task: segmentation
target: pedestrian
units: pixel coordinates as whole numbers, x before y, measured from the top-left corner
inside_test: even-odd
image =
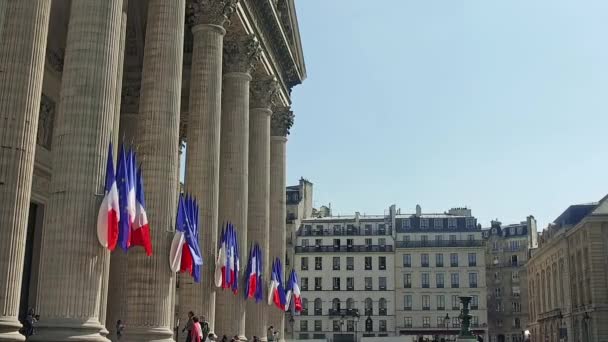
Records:
[[[202,342],[203,335],[199,319],[196,315],[191,319],[193,320],[193,324],[191,332],[191,341],[194,342]]]
[[[210,332],[210,329],[209,322],[207,321],[205,316],[202,316],[200,320],[200,322],[202,333],[203,338],[202,339],[203,342],[206,341],[207,338]]]
[[[253,342],[261,342],[259,338],[257,336],[253,336]]]
[[[121,320],[117,320],[116,327],[116,332],[117,340],[121,340],[125,326],[122,322]]]
[[[34,333],[35,315],[34,310],[33,308],[29,308],[27,312],[23,326],[23,332],[26,337],[32,336]]]
[[[230,342],[239,342],[240,340],[238,336],[239,335],[235,335],[231,340]]]
[[[270,341],[275,341],[274,338],[274,330],[273,326],[270,326],[267,330],[267,341],[272,342]]]
[[[223,335],[221,342],[228,342],[227,335]]]
[[[185,326],[182,331],[183,332],[188,331],[188,332],[186,336],[186,342],[192,342],[191,338],[191,334],[193,325],[193,321],[194,313],[191,311],[189,311],[188,314],[188,320]]]
[[[217,335],[216,335],[213,333],[209,333],[207,337],[208,341],[217,341]]]

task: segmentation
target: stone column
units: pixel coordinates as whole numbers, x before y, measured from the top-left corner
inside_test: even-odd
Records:
[[[293,123],[293,114],[289,107],[279,107],[274,110],[271,120],[270,174],[270,260],[274,260],[278,256],[285,266],[286,242],[286,143],[289,130]],[[268,324],[273,326],[278,332],[281,340],[284,340],[284,316],[286,315],[275,307],[271,307],[269,313],[269,319]],[[284,267],[283,271],[284,279],[288,276]]]
[[[247,232],[248,240],[247,249],[254,243],[258,243],[262,249],[263,267],[262,265],[264,282],[260,285],[265,288],[268,281],[270,272],[269,259],[269,203],[270,181],[270,132],[271,100],[278,90],[275,77],[267,76],[255,78],[251,84],[250,91],[249,151],[248,202],[248,227]],[[246,335],[251,339],[254,335],[266,341],[267,323],[269,306],[265,303],[257,303],[252,299],[248,299],[246,306]]]
[[[175,294],[175,275],[170,269],[167,259],[175,223],[178,189],[176,185],[178,177],[178,163],[179,125],[183,54],[183,40],[185,0],[149,0],[147,15],[148,15],[144,50],[139,115],[136,132],[132,139],[138,153],[138,159],[142,165],[142,173],[146,194],[147,211],[154,254],[148,257],[142,247],[131,248],[128,253],[128,272],[122,276],[127,278],[127,287],[122,290],[126,308],[123,320],[126,326],[124,341],[173,341],[173,332],[172,328]]]
[[[89,1],[72,1],[67,36],[64,68],[61,85],[59,114],[55,124],[53,143],[53,173],[51,181],[51,192],[45,218],[41,252],[40,278],[37,299],[39,314],[45,318],[38,323],[38,333],[30,339],[36,341],[64,341],[68,340],[107,341],[100,333],[101,327],[99,317],[105,266],[110,253],[98,243],[96,236],[96,219],[103,193],[106,162],[114,115],[122,6],[122,1]]]
[[[40,103],[50,8],[50,1],[12,1],[0,0],[1,15],[0,42],[0,341],[24,341],[24,337],[18,333],[21,325],[18,319],[28,216],[29,210],[36,143],[36,133]]]
[[[223,81],[220,156],[220,185],[218,223],[232,222],[237,232],[240,251],[240,266],[244,270],[247,257],[247,224],[248,178],[249,108],[249,84],[251,80],[250,73],[254,63],[259,57],[260,51],[259,42],[252,36],[227,35],[225,39],[224,52],[224,74]],[[216,312],[216,332],[220,334],[238,335],[241,340],[245,340],[245,303],[241,291],[235,296],[231,291],[225,290],[217,293]]]
[[[215,316],[216,288],[214,284],[214,265],[216,256],[218,229],[218,218],[220,139],[222,73],[223,40],[226,31],[223,26],[234,11],[235,5],[234,1],[224,0],[205,1],[200,0],[189,2],[187,10],[188,19],[193,35],[193,42],[188,119],[186,136],[187,142],[185,180],[185,189],[199,201],[200,242],[204,263],[201,274],[201,284],[196,284],[189,274],[180,274],[179,301],[178,315],[183,326],[188,320],[187,313],[192,310],[196,315],[205,316],[210,325],[210,329],[214,332]]]

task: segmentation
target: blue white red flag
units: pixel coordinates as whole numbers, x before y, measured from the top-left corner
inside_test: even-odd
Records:
[[[245,292],[244,290],[245,299],[250,298],[255,298],[255,301],[258,302],[262,300],[262,258],[261,249],[257,243],[251,247],[247,267],[245,274]]]
[[[112,145],[110,141],[107,160],[104,193],[104,197],[99,210],[97,222],[97,234],[99,242],[103,247],[113,251],[118,241],[119,232],[120,208],[118,190],[113,162]]]
[[[130,245],[130,241],[131,223],[133,222],[135,215],[135,210],[131,209],[129,198],[130,188],[131,188],[129,174],[129,164],[127,161],[127,153],[124,148],[124,146],[121,146],[119,153],[117,164],[117,181],[120,211],[119,232],[118,243],[123,250],[127,251]]]
[[[283,285],[283,281],[282,266],[280,259],[276,258],[274,262],[273,262],[268,300],[268,304],[270,305],[274,302],[275,306],[284,312],[286,309],[286,302],[285,293]]]
[[[150,234],[150,229],[145,206],[145,201],[141,168],[137,168],[136,175],[136,192],[135,190],[136,200],[135,206],[136,212],[134,222],[132,226],[130,246],[143,246],[148,256],[152,256],[152,244]],[[134,154],[131,162],[136,162]],[[134,169],[137,166],[133,165]]]
[[[188,197],[186,198],[181,194],[178,201],[178,206],[176,222],[176,231],[171,245],[170,254],[170,266],[173,271],[189,272],[197,283],[200,282],[200,268],[203,262],[198,239],[198,216],[191,216],[195,214],[198,215],[198,206],[196,202]]]
[[[235,295],[238,291],[238,275],[240,270],[239,257],[239,249],[236,231],[231,223],[227,223],[225,227],[222,228],[222,232],[220,237],[218,253],[216,261],[215,281],[217,286],[224,289],[231,288]]]
[[[298,278],[297,274],[293,268],[290,275],[290,276],[287,282],[286,292],[287,290],[286,299],[286,312],[291,306],[292,313],[298,312],[302,312],[302,302],[300,293],[300,289],[298,283]]]

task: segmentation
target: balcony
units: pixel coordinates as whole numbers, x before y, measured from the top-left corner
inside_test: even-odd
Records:
[[[430,306],[423,306],[422,310],[425,311],[430,311]]]
[[[434,240],[436,241],[396,241],[396,248],[414,248],[437,247],[480,247],[484,246],[484,241],[480,240],[438,240],[440,241]]]
[[[422,288],[430,288],[430,286],[427,282],[427,284],[422,284]]]
[[[359,315],[359,313],[358,309],[329,309],[328,313],[330,317],[334,317],[338,316],[343,317],[354,317]]]
[[[323,315],[322,314],[322,309],[318,308],[315,308],[314,311],[314,315],[319,316]]]
[[[352,226],[345,228],[341,227],[340,229],[326,229],[328,228],[322,230],[316,229],[307,230],[302,228],[298,230],[296,235],[301,237],[320,236],[388,236],[392,235],[392,228],[384,229],[362,229]],[[287,223],[291,223],[294,221],[290,222],[287,219]]]
[[[351,249],[346,246],[336,246],[330,245],[328,246],[296,246],[295,249],[296,253],[304,253],[327,252],[393,252],[393,245],[353,245]]]
[[[354,286],[347,286],[347,291],[353,291],[354,290]]]
[[[439,283],[435,286],[438,288],[444,288],[444,283]]]
[[[373,315],[373,309],[369,308],[366,308],[365,310],[365,314],[366,316],[370,316]]]
[[[451,286],[451,288],[459,288],[459,284],[452,283]]]
[[[354,270],[354,265],[347,265],[346,268],[346,270]]]
[[[387,314],[387,309],[385,308],[380,308],[379,311],[379,315],[382,316],[386,316]]]
[[[441,311],[445,310],[445,307],[443,306],[438,306],[437,309],[437,311]]]
[[[410,306],[406,306],[405,308],[404,306],[404,311],[411,311],[412,309],[412,307]]]
[[[322,286],[318,285],[320,286],[315,285],[315,291],[322,291]]]
[[[458,267],[459,266],[458,262],[451,262],[450,266],[453,267]]]

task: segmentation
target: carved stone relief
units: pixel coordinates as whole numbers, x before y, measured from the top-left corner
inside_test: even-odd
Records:
[[[40,105],[38,126],[37,133],[37,144],[51,150],[53,127],[55,115],[55,102],[49,97],[43,93],[41,97],[41,101]]]

